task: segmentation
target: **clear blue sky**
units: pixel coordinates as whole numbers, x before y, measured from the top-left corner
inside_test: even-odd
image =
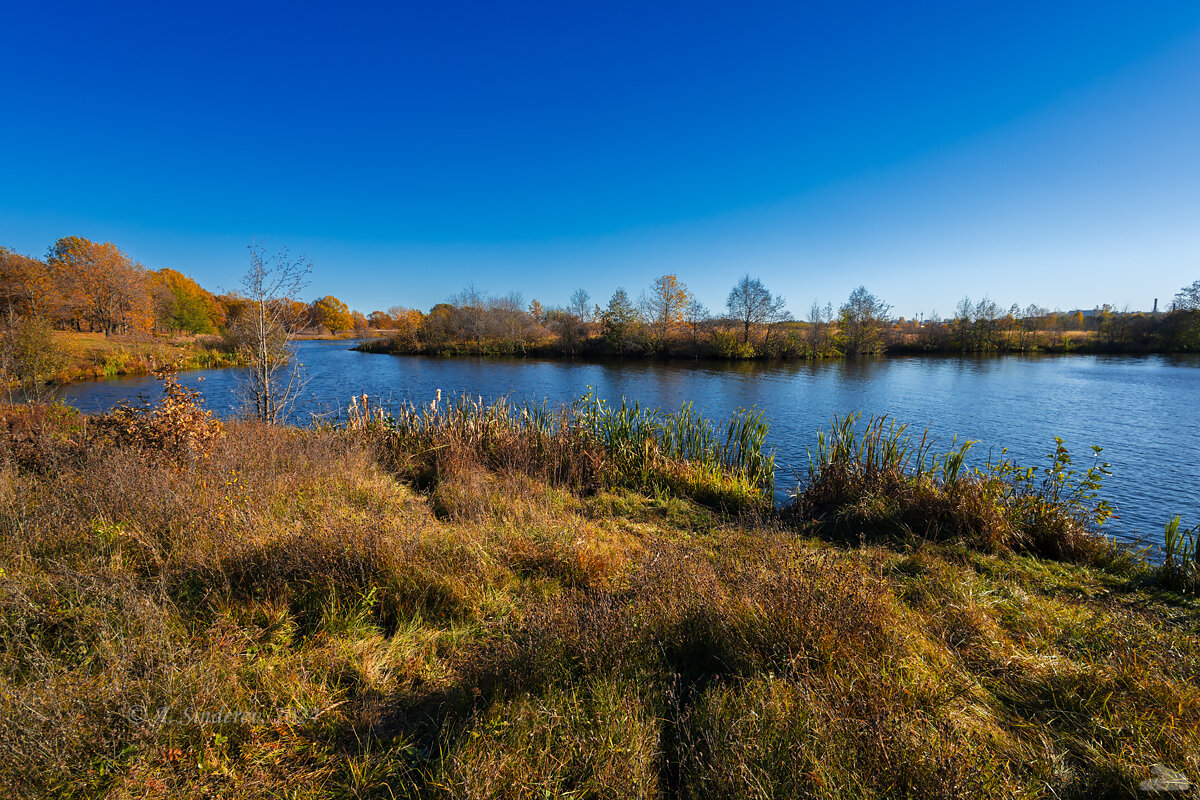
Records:
[[[839,303],[860,282],[894,305],[896,314],[949,313],[961,295],[1069,308],[1106,303],[1145,309],[1200,277],[1200,2],[959,2],[935,3],[599,3],[245,4],[6,3],[0,62],[0,244],[39,256],[60,235],[112,240],[148,267],[176,267],[212,289],[235,289],[251,239],[307,254],[316,266],[307,296],[334,293],[363,311],[399,304],[427,308],[468,284],[559,305],[580,285],[600,301],[622,284],[635,296],[656,275],[674,271],[715,311],[742,272],[758,276],[802,316],[814,299]]]

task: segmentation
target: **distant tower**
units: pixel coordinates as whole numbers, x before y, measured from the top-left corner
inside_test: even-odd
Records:
[[[1156,314],[1158,313],[1158,300],[1156,297],[1154,300],[1153,312],[1151,313]]]

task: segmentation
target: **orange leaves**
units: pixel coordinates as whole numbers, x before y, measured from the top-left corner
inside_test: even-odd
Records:
[[[153,373],[162,383],[164,397],[156,407],[147,403],[137,406],[120,406],[100,422],[118,442],[149,454],[162,454],[175,461],[209,457],[216,441],[223,433],[223,425],[208,411],[200,407],[200,391],[182,387],[170,368],[160,368]]]
[[[72,321],[85,322],[109,334],[117,332],[141,332],[150,330],[154,320],[154,308],[146,279],[146,270],[111,243],[95,243],[81,237],[64,237],[51,246],[48,261],[51,278],[61,293],[64,316]]]

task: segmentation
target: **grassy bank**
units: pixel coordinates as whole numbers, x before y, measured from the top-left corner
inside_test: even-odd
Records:
[[[55,343],[61,354],[61,367],[48,379],[53,383],[70,383],[82,380],[148,374],[157,366],[176,365],[177,369],[187,370],[234,366],[239,363],[238,357],[227,347],[219,336],[195,336],[177,337],[155,336],[106,336],[102,334],[55,331]]]
[[[381,411],[356,403],[339,429],[299,430],[232,422],[222,430],[177,395],[162,411],[87,418],[63,408],[6,409],[1,416],[4,479],[0,487],[0,780],[17,796],[134,797],[1084,797],[1130,795],[1155,763],[1200,778],[1200,617],[1191,599],[1166,588],[1159,574],[1087,536],[1099,508],[1092,497],[1052,492],[1055,483],[969,476],[904,432],[861,421],[833,428],[814,452],[814,470],[785,514],[763,507],[765,453],[751,414],[727,424],[584,402],[566,410],[449,405]]]

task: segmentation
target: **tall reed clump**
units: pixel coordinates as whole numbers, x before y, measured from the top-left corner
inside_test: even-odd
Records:
[[[938,452],[927,428],[918,438],[906,426],[886,417],[870,417],[863,427],[860,413],[834,418],[829,431],[820,431],[815,452],[810,451],[809,476],[798,488],[787,510],[793,516],[816,519],[842,535],[874,535],[913,536],[937,540],[959,539],[987,551],[1012,550],[1072,561],[1090,561],[1104,556],[1112,547],[1097,531],[1114,510],[1098,496],[1103,477],[1109,474],[1109,465],[1098,460],[1100,448],[1093,448],[1098,461],[1082,473],[1072,468],[1072,457],[1060,438],[1046,468],[1019,467],[1011,458],[988,463],[982,468],[964,467],[974,442],[953,440],[949,451]]]
[[[1177,515],[1165,525],[1163,554],[1164,559],[1157,571],[1159,580],[1166,586],[1188,593],[1197,593],[1200,589],[1200,524],[1190,529],[1182,528],[1181,517]]]
[[[672,414],[628,404],[623,398],[619,406],[610,405],[590,392],[575,405],[585,434],[602,445],[609,458],[615,481],[637,488],[655,488],[662,486],[679,491],[704,502],[720,504],[732,494],[739,495],[737,506],[773,502],[775,457],[765,443],[769,427],[758,410],[737,409],[724,424],[703,417],[690,401]]]
[[[590,393],[576,402],[556,408],[543,403],[515,403],[503,398],[491,403],[465,397],[442,400],[440,396],[427,406],[404,405],[397,409],[372,408],[368,397],[353,400],[347,412],[347,427],[373,433],[391,466],[407,474],[418,486],[433,487],[446,474],[480,465],[492,470],[518,472],[581,492],[615,486],[681,494],[713,507],[740,510],[769,508],[773,502],[774,458],[765,443],[768,427],[758,411],[738,410],[724,424],[701,416],[689,402],[673,415],[631,404],[611,405]]]

